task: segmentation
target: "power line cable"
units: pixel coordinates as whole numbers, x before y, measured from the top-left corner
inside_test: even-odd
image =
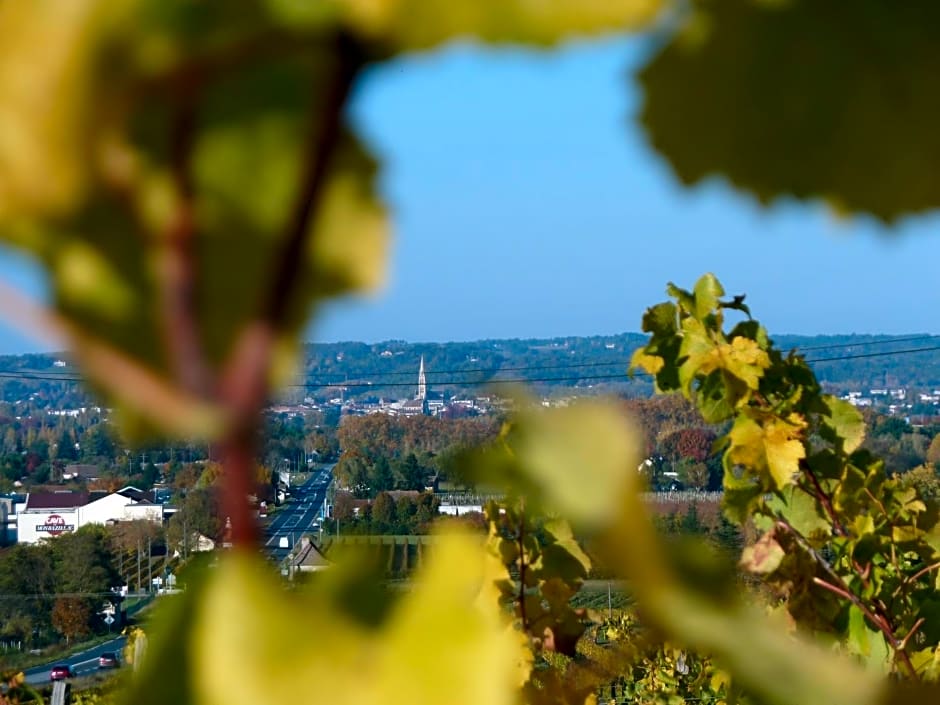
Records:
[[[474,386],[500,384],[521,384],[555,382],[621,379],[626,382],[629,378],[624,374],[606,374],[604,375],[581,375],[576,377],[566,376],[531,378],[521,378],[473,381],[469,380],[439,380],[434,383],[440,386]],[[940,351],[940,345],[894,351],[883,351],[824,358],[806,359],[807,363],[820,363],[879,357],[886,357],[928,352]],[[314,389],[321,388],[342,388],[346,389],[373,388],[415,387],[415,383],[387,382],[320,383],[309,383],[285,385],[289,387]],[[652,375],[638,371],[634,376],[647,377]]]
[[[825,358],[807,359],[806,362],[810,363],[831,362],[835,361],[859,359],[879,357],[885,357],[895,355],[901,355],[936,351],[940,350],[940,346],[931,346],[929,347],[924,347],[893,351],[886,351],[866,353],[860,353],[846,356]]]
[[[463,374],[494,374],[507,371],[522,371],[534,369],[542,370],[553,369],[563,369],[612,366],[624,364],[629,361],[623,357],[615,360],[576,363],[512,366],[508,366],[493,368],[481,368],[451,369],[427,371],[426,375]],[[910,336],[863,342],[812,346],[795,349],[799,352],[817,350],[856,347],[867,347],[875,345],[879,345],[937,338],[937,335],[925,334],[914,336]],[[414,376],[414,371],[390,371],[356,375],[357,379],[372,377]]]
[[[629,359],[623,358],[617,360],[556,365],[538,365],[439,371],[426,373],[430,375],[459,374],[497,374],[501,372],[535,370],[605,367],[628,364]],[[318,383],[310,382],[290,384],[285,386],[301,388],[323,388],[336,387],[357,388],[380,387],[412,387],[415,383],[387,382],[382,380],[368,381],[369,377],[378,378],[390,376],[414,375],[414,372],[388,372],[357,376],[357,381],[351,382],[340,381]],[[574,377],[522,378],[490,380],[431,380],[434,384],[441,385],[475,386],[482,384],[504,384],[534,382],[569,381],[619,378],[621,374],[585,375]],[[900,350],[872,352],[826,358],[806,359],[809,363],[829,362],[936,351],[940,349],[940,345]],[[75,374],[7,371],[0,373],[1,379],[21,379],[56,382],[82,382],[83,378]],[[858,347],[936,338],[936,335],[924,335],[848,344],[834,344],[830,346],[816,346],[795,349],[797,353],[808,351],[845,347]]]
[[[940,337],[935,334],[923,334],[923,335],[893,338],[854,343],[830,344],[795,348],[801,352],[828,349],[832,349],[858,347],[866,347],[870,346],[930,339]]]
[[[625,359],[615,359],[617,360],[575,363],[509,366],[486,368],[451,369],[428,371],[428,375],[459,374],[493,374],[506,371],[522,371],[536,369],[561,369],[610,366],[624,364]],[[799,352],[819,350],[871,346],[937,338],[936,334],[917,335],[850,343],[838,343],[795,348]],[[0,372],[0,378],[9,378],[81,382],[83,377],[74,373],[66,373],[35,371],[8,371]],[[412,376],[414,371],[390,371],[371,373],[366,376]]]

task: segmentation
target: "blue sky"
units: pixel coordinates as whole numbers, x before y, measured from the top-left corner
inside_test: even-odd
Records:
[[[357,91],[352,114],[369,144],[384,163],[381,190],[392,211],[395,231],[388,286],[378,296],[334,304],[310,329],[308,338],[321,341],[403,339],[415,341],[469,340],[486,337],[543,337],[636,331],[644,308],[662,299],[667,280],[689,287],[704,271],[715,271],[730,293],[746,293],[755,315],[774,333],[937,332],[940,289],[934,284],[933,264],[940,261],[940,217],[912,218],[890,231],[866,220],[839,220],[821,206],[782,202],[767,210],[717,180],[687,192],[676,185],[665,163],[650,149],[634,119],[640,100],[630,77],[649,46],[635,39],[573,45],[551,53],[456,47],[403,60],[369,71]],[[41,281],[21,259],[0,258],[0,276],[36,293]],[[0,352],[18,352],[42,347],[4,329],[0,333]]]

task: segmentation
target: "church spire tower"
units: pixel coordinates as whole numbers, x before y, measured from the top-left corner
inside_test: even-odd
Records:
[[[427,396],[427,387],[425,369],[424,356],[422,355],[421,357],[418,376],[418,383],[416,399],[422,400],[426,400]]]

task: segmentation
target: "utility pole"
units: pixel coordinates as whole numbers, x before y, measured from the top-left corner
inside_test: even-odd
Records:
[[[148,557],[147,565],[148,569],[147,573],[148,575],[148,593],[151,591],[153,583],[152,580],[152,556],[151,541],[151,537],[148,535],[147,541]]]
[[[139,594],[141,591],[142,574],[141,559],[141,541],[138,536],[137,547],[137,590]]]

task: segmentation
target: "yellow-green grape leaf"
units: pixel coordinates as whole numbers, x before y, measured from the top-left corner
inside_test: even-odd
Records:
[[[680,379],[687,394],[691,393],[692,382],[698,377],[720,370],[737,378],[749,389],[756,390],[765,371],[770,365],[769,356],[756,341],[738,335],[729,342],[720,337],[715,337],[698,319],[690,318],[683,321],[683,339],[679,354],[687,358],[680,368]]]
[[[791,414],[787,419],[772,417],[765,419],[760,423],[747,415],[741,415],[737,417],[729,434],[730,445],[727,452],[729,460],[733,463],[744,466],[755,472],[769,475],[775,488],[781,489],[791,484],[799,470],[799,461],[805,457],[805,448],[802,442],[802,437],[806,424],[798,414]]]
[[[69,211],[81,200],[88,188],[88,157],[85,141],[91,114],[89,82],[92,78],[93,49],[102,23],[101,3],[94,0],[79,0],[63,3],[52,0],[37,0],[33,2],[5,2],[0,5],[0,220],[40,214],[53,215]]]
[[[340,705],[366,703],[408,703],[412,705],[436,705],[440,703],[511,705],[529,673],[530,656],[522,634],[513,629],[500,609],[495,581],[505,576],[505,568],[474,538],[461,535],[442,536],[410,591],[401,597],[383,623],[373,632],[348,619],[327,600],[286,594],[259,558],[245,554],[227,556],[214,571],[201,601],[200,615],[192,626],[194,692],[197,705],[254,705],[260,702],[324,702]]]
[[[823,398],[829,409],[829,416],[823,419],[823,424],[828,427],[837,438],[841,439],[843,451],[847,454],[851,454],[861,446],[864,440],[866,431],[865,421],[858,409],[846,401],[833,396],[828,395]]]
[[[638,474],[640,444],[638,435],[612,402],[590,402],[582,401],[568,407],[541,411],[528,411],[520,414],[517,434],[511,444],[523,472],[541,489],[548,507],[575,524],[583,526],[600,526],[612,521],[620,511],[619,500],[632,477]]]
[[[694,313],[697,318],[702,319],[714,311],[718,309],[720,298],[725,293],[723,287],[715,276],[711,273],[707,273],[701,277],[697,281],[693,289],[693,293],[695,300],[695,309]]]
[[[692,384],[697,376],[706,374],[703,370],[703,365],[707,365],[708,372],[714,370],[714,364],[718,359],[716,349],[724,341],[715,339],[711,333],[705,327],[700,320],[693,318],[687,318],[682,321],[682,335],[679,353],[679,360],[684,359],[679,369],[679,380],[685,395],[690,396],[692,392]]]
[[[781,516],[798,532],[805,537],[813,541],[824,540],[832,534],[832,524],[817,501],[813,497],[791,485],[767,499],[767,504],[770,509]]]
[[[848,608],[848,629],[846,642],[849,652],[861,657],[864,662],[875,671],[887,674],[892,662],[892,651],[885,641],[883,634],[872,626],[858,607],[851,604]]]
[[[442,3],[435,0],[334,0],[353,27],[369,39],[400,49],[422,49],[455,39],[475,39],[487,42],[519,42],[539,44],[552,44],[569,37],[644,28],[655,19],[665,4],[662,0],[457,0]],[[283,0],[276,0],[276,5],[288,4]]]
[[[661,356],[647,354],[643,348],[635,350],[631,358],[630,369],[639,369],[651,375],[655,375],[664,367],[664,360]]]
[[[934,177],[940,145],[940,96],[935,87],[940,68],[940,47],[932,30],[940,24],[940,4],[869,1],[846,4],[803,0],[776,2],[710,0],[692,3],[683,28],[664,44],[639,75],[645,99],[640,118],[655,149],[666,159],[683,185],[699,184],[719,174],[764,204],[780,197],[825,199],[842,213],[869,213],[885,220],[940,207],[940,183]]]

